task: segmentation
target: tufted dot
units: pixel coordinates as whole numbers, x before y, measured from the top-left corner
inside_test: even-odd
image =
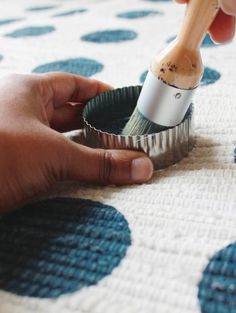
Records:
[[[11,19],[4,19],[0,20],[0,26],[3,25],[5,25],[13,23],[18,21],[22,21],[24,19],[22,18],[13,18]]]
[[[169,37],[166,41],[166,43],[169,43],[173,41],[176,37],[177,36],[173,36]]]
[[[207,34],[204,39],[201,46],[204,47],[213,47],[217,46],[211,39],[209,35],[210,34]]]
[[[209,34],[206,34],[205,38],[204,38],[202,43],[201,46],[202,47],[206,47],[204,48],[211,47],[215,47],[219,45],[218,43],[218,45],[213,42],[210,37]],[[172,36],[165,41],[168,43],[169,43],[173,41],[176,37],[177,36]]]
[[[145,71],[141,74],[141,75],[139,79],[141,83],[144,83],[145,80],[148,72],[147,70]]]
[[[208,67],[205,67],[204,72],[200,85],[203,86],[204,86],[215,83],[216,81],[220,79],[221,76],[219,72],[215,70]]]
[[[135,39],[137,37],[137,33],[131,30],[119,29],[115,29],[117,30],[110,30],[100,31],[92,33],[90,33],[81,37],[82,40],[84,41],[100,43],[106,43],[119,42],[131,40]]]
[[[101,203],[83,199],[57,198],[31,204],[19,210],[0,219],[0,289],[23,296],[47,298],[54,298],[64,294],[74,292],[84,287],[96,284],[106,276],[111,274],[114,268],[117,267],[126,254],[127,249],[131,243],[129,226],[123,215],[113,207]]]
[[[84,76],[89,77],[97,73],[102,71],[103,67],[104,66],[100,63],[92,59],[82,58],[77,58],[73,59],[67,59],[41,65],[37,67],[33,70],[33,72],[38,73],[42,73],[56,71],[62,71],[80,75]]]
[[[53,15],[53,17],[62,17],[75,15],[81,13],[83,13],[87,11],[87,9],[85,9],[81,8],[83,9],[78,9],[67,11]]]
[[[221,76],[219,72],[215,70],[208,67],[205,67],[203,76],[200,83],[200,86],[204,86],[215,83],[216,81],[220,79]],[[145,79],[147,75],[148,71],[144,71],[141,75],[139,79],[141,83],[144,83]]]
[[[49,10],[54,9],[58,7],[58,5],[49,5],[45,6],[34,6],[27,9],[27,11],[34,12],[46,11]]]
[[[33,27],[29,27],[18,29],[10,33],[6,34],[6,36],[14,38],[27,37],[35,36],[39,36],[50,33],[56,30],[55,29],[53,26],[47,26],[37,27],[31,26]]]
[[[202,278],[199,284],[198,296],[202,313],[231,313],[235,312],[236,308],[236,244],[234,243],[216,253],[210,260],[208,264],[203,273]]]
[[[117,14],[117,17],[121,18],[130,19],[135,19],[144,17],[148,16],[161,15],[163,14],[163,12],[151,10],[138,10],[136,11],[130,11]]]

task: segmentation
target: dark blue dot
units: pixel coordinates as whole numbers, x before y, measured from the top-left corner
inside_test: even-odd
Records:
[[[200,86],[204,86],[215,83],[216,81],[220,79],[221,76],[219,72],[215,70],[208,67],[205,67],[203,76],[200,83]],[[139,79],[141,83],[144,83],[145,79],[147,75],[148,71],[146,71],[142,73]]]
[[[143,84],[145,80],[148,73],[147,69],[146,71],[144,71],[141,75],[139,79],[142,84]]]
[[[202,313],[232,313],[236,312],[236,244],[234,243],[216,253],[210,260],[208,264],[203,273],[202,278],[199,284],[198,296]]]
[[[211,39],[209,35],[210,34],[207,34],[204,39],[201,46],[204,47],[213,47],[217,46]]]
[[[218,45],[213,42],[210,37],[209,34],[206,34],[206,35],[201,45],[201,47],[205,47],[206,48],[211,47],[215,47],[219,45],[218,43]],[[168,43],[172,42],[176,37],[177,36],[173,36],[169,38],[165,41]]]
[[[173,41],[176,37],[177,36],[173,36],[169,37],[166,41],[166,43],[169,43]]]
[[[81,37],[82,40],[85,41],[99,43],[105,43],[120,42],[124,41],[131,40],[135,39],[137,37],[137,33],[131,30],[128,30],[119,29],[115,30],[110,30],[100,31],[92,33],[90,33]]]
[[[86,12],[88,10],[86,9],[81,8],[83,9],[78,9],[67,11],[53,15],[53,17],[63,17],[70,16]]]
[[[74,59],[69,59],[57,61],[50,63],[44,64],[37,67],[33,70],[33,72],[38,73],[42,73],[56,71],[60,71],[67,72],[84,76],[89,77],[97,73],[102,71],[103,67],[103,65],[94,60],[85,58],[76,58]]]
[[[122,13],[117,14],[117,17],[128,19],[135,19],[144,17],[149,16],[153,16],[159,14],[157,15],[162,15],[163,13],[159,11],[149,10],[139,10],[135,11],[130,11]]]
[[[97,202],[81,199],[57,198],[31,204],[19,210],[0,219],[0,289],[23,296],[46,298],[54,298],[67,293],[71,293],[88,286],[95,285],[106,276],[111,274],[114,268],[118,266],[126,254],[127,250],[131,243],[130,230],[127,222],[123,215],[113,207]]]
[[[234,148],[234,161],[236,164],[236,148]]]
[[[208,67],[205,67],[204,72],[202,79],[200,83],[201,86],[204,86],[215,83],[216,81],[220,79],[221,75],[218,71],[215,70]]]
[[[8,34],[6,34],[6,36],[14,38],[27,37],[35,36],[39,36],[50,33],[56,30],[55,29],[53,26],[49,26],[35,27],[31,26],[33,27],[29,27],[18,29]]]
[[[27,11],[34,12],[46,11],[49,10],[54,9],[58,7],[57,5],[49,5],[45,6],[34,6],[27,9]]]
[[[15,18],[13,19],[4,19],[0,20],[0,26],[10,24],[18,21],[22,21],[24,19],[22,18]]]

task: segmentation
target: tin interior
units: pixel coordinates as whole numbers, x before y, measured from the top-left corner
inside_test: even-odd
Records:
[[[142,86],[134,86],[130,87],[126,87],[106,92],[96,97],[89,101],[84,110],[84,118],[90,125],[98,130],[112,134],[119,135],[133,112],[136,106],[139,95],[141,91]],[[192,110],[192,106],[190,106],[184,118],[184,120],[191,115]]]
[[[188,155],[189,151],[193,148],[195,140],[193,135],[192,120],[192,106],[191,104],[182,122],[178,126],[153,134],[133,136],[125,136],[120,133],[134,110],[142,87],[140,86],[126,87],[119,89],[109,91],[100,95],[89,101],[84,110],[84,118],[85,124],[84,133],[85,145],[93,148],[116,149],[125,149],[143,151],[149,156],[153,163],[155,170],[164,168],[179,161],[184,157]]]

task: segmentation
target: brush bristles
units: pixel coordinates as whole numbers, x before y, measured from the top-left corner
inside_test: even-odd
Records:
[[[136,107],[133,113],[128,122],[125,126],[122,132],[122,135],[140,135],[156,133],[166,129],[168,128],[154,123],[143,116],[139,111],[137,107]]]

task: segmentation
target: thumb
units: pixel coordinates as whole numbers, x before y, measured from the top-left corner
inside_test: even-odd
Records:
[[[67,158],[63,158],[63,172],[66,173],[66,179],[73,180],[77,180],[87,182],[93,182],[105,184],[129,184],[142,183],[149,180],[153,173],[153,166],[151,160],[142,152],[123,150],[114,150],[92,149],[70,141],[67,145],[67,150],[66,152]]]

